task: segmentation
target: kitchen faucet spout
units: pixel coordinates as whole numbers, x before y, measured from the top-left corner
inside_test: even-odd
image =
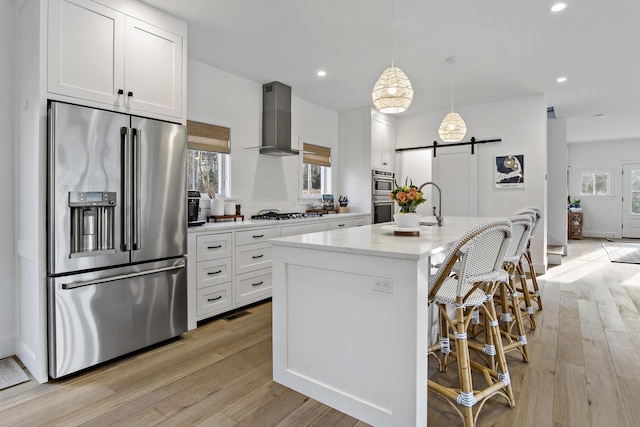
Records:
[[[419,190],[422,191],[422,188],[428,185],[432,185],[437,189],[439,194],[438,197],[439,199],[438,212],[436,215],[436,208],[435,206],[431,207],[433,208],[433,214],[436,218],[438,227],[439,226],[443,226],[442,206],[441,189],[436,183],[430,181],[420,185]]]

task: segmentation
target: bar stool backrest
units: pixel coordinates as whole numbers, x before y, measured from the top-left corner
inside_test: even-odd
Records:
[[[439,288],[450,273],[460,254],[457,287],[457,295],[463,297],[469,286],[479,282],[491,282],[496,280],[500,272],[508,246],[511,241],[512,229],[511,221],[507,218],[488,222],[472,229],[452,245],[445,259],[429,282],[429,299],[432,300]],[[464,247],[464,251],[460,250]]]
[[[530,206],[519,210],[512,215],[520,215],[527,214],[532,215],[533,219],[533,226],[530,235],[531,240],[535,235],[535,233],[541,222],[542,217],[542,213],[540,208],[534,206]]]
[[[512,241],[505,256],[505,262],[518,262],[526,248],[529,240],[532,229],[532,215],[516,215],[509,218],[512,223]]]

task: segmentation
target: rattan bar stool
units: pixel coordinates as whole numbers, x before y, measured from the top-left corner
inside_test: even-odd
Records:
[[[506,253],[500,274],[497,280],[499,284],[494,298],[488,300],[485,304],[494,304],[500,307],[500,322],[502,322],[501,335],[503,339],[503,350],[505,354],[514,351],[520,353],[525,363],[529,361],[528,343],[515,278],[518,264],[527,244],[532,225],[532,218],[528,215],[510,216],[512,224],[512,240]],[[486,363],[489,368],[495,369],[495,363],[496,347],[491,336],[488,332],[487,319],[481,320],[479,310],[475,309],[472,315],[469,336],[474,339],[469,341],[469,347],[476,351],[477,355]],[[456,264],[454,271],[460,269]]]
[[[440,384],[432,379],[428,379],[428,389],[442,396],[462,418],[466,427],[475,426],[478,415],[487,400],[496,395],[503,396],[510,407],[515,407],[515,402],[505,355],[502,346],[501,333],[493,304],[484,304],[492,298],[498,284],[497,280],[501,273],[501,269],[507,249],[511,240],[511,222],[507,219],[488,222],[469,231],[451,247],[444,261],[429,281],[429,302],[437,305],[440,321],[440,342],[429,349],[429,354],[437,358],[441,372],[454,362],[449,363],[449,357],[456,362],[459,380],[459,388],[453,388]],[[489,325],[489,334],[496,347],[497,371],[470,359],[467,335],[472,313],[476,307],[481,310]],[[472,369],[479,370],[487,383],[483,388],[475,389],[472,378]],[[460,268],[455,276],[450,275],[457,261]],[[455,306],[455,315],[449,316],[447,307]],[[450,344],[450,330],[455,340],[455,351]]]
[[[540,209],[536,207],[527,207],[515,212],[514,215],[529,215],[532,217],[533,225],[527,244],[519,263],[518,262],[517,270],[520,276],[521,287],[517,290],[523,294],[524,309],[526,313],[525,318],[529,320],[532,329],[536,329],[535,317],[532,302],[535,302],[538,306],[539,310],[543,310],[542,298],[537,281],[535,270],[530,248],[532,239],[535,237],[535,233],[542,220],[542,214]],[[527,262],[529,273],[531,280],[531,290],[524,270],[523,260]]]
[[[531,215],[517,215],[509,218],[512,223],[512,241],[505,256],[502,272],[498,280],[500,284],[499,288],[501,309],[500,321],[504,324],[502,335],[507,341],[503,346],[505,352],[516,351],[522,354],[523,360],[528,362],[529,358],[528,345],[523,318],[523,314],[520,308],[518,288],[515,282],[515,276],[524,251],[525,251],[533,225]],[[517,335],[512,332],[515,325],[517,331]]]

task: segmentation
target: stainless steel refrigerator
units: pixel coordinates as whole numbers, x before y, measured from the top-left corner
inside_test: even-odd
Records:
[[[179,335],[187,330],[186,248],[187,244],[186,181],[186,127],[176,124],[51,101],[49,109],[48,160],[47,274],[49,374],[54,379]]]

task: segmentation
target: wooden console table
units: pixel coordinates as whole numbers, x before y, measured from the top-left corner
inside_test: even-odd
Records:
[[[583,232],[583,212],[574,212],[568,211],[568,239],[576,239],[581,240]]]

